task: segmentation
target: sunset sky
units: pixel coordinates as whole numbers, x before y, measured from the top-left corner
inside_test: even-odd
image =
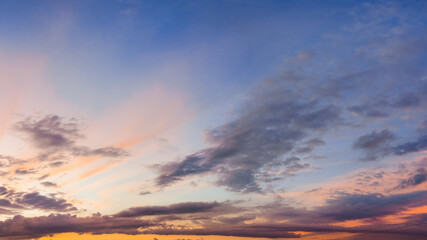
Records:
[[[81,240],[265,240],[273,239],[421,240],[427,237],[427,1],[272,0],[0,0],[0,239]]]

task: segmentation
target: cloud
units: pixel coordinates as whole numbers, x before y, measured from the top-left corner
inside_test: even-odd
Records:
[[[355,106],[348,107],[348,110],[359,115],[363,117],[374,118],[385,118],[389,116],[389,114],[383,110],[385,108],[376,107],[368,105],[353,105]]]
[[[393,188],[393,190],[400,189],[404,189],[416,186],[423,183],[427,181],[427,173],[424,168],[419,168],[415,173],[407,179],[402,180],[397,186]]]
[[[321,132],[332,126],[336,126],[340,121],[340,109],[334,105],[326,104],[301,98],[298,92],[291,88],[295,77],[289,74],[276,79],[269,79],[263,82],[249,94],[247,101],[239,108],[236,119],[222,126],[216,127],[206,133],[206,139],[217,146],[204,149],[186,157],[181,161],[165,164],[160,167],[160,174],[156,180],[158,186],[166,186],[185,177],[206,173],[214,173],[218,175],[217,185],[226,186],[228,190],[240,192],[249,192],[260,191],[258,174],[262,174],[262,170],[266,165],[282,161],[282,157],[294,150],[295,146],[314,132]]]
[[[79,133],[78,125],[74,122],[70,122],[64,123],[60,117],[56,115],[48,115],[41,119],[37,119],[27,118],[23,120],[18,122],[14,125],[14,129],[20,132],[25,133],[29,137],[31,142],[37,147],[42,149],[49,148],[61,148],[72,145],[76,139],[82,137]]]
[[[56,158],[51,156],[58,153],[66,152],[76,157],[83,156],[99,156],[115,158],[128,156],[129,155],[125,150],[111,146],[93,149],[85,146],[81,146],[77,145],[76,141],[85,137],[80,131],[79,126],[74,118],[67,121],[63,118],[56,115],[48,115],[41,118],[36,118],[28,117],[14,124],[13,129],[17,132],[24,135],[22,136],[31,142],[34,146],[42,151],[38,158],[42,160],[50,159],[55,160]],[[61,161],[57,161],[53,163],[52,168],[60,165]]]
[[[405,143],[394,147],[393,150],[394,154],[398,155],[409,154],[407,153],[417,152],[422,150],[427,149],[427,135],[423,135],[425,136],[422,136],[415,141]]]
[[[410,207],[423,206],[427,191],[421,191],[412,193],[385,196],[380,194],[342,194],[326,201],[325,205],[311,209],[296,208],[278,203],[250,208],[233,208],[238,211],[228,211],[232,207],[229,203],[182,203],[165,206],[153,206],[138,208],[131,208],[110,216],[95,214],[89,217],[79,217],[68,214],[52,214],[48,216],[36,217],[26,217],[18,215],[10,219],[0,222],[0,237],[24,239],[39,237],[56,233],[72,232],[100,234],[114,233],[133,234],[188,235],[210,235],[269,238],[299,238],[300,235],[292,232],[298,231],[331,233],[336,232],[361,233],[389,233],[420,236],[427,236],[427,231],[421,226],[414,228],[401,228],[406,224],[410,225],[422,220],[422,215],[408,218],[410,222],[399,225],[376,224],[371,226],[349,227],[342,227],[329,224],[337,221],[358,219],[375,218],[397,213]],[[181,228],[179,221],[183,219],[195,221],[200,226],[196,228]],[[261,214],[265,220],[261,222],[244,223],[244,221],[251,220]],[[190,214],[183,218],[175,217],[178,214]],[[160,218],[150,218],[161,214]],[[212,213],[218,214],[214,218]]]
[[[367,18],[365,14],[354,14],[361,19],[358,33],[344,37],[345,49],[336,48],[336,53],[326,47],[314,57],[313,52],[301,51],[295,58],[295,64],[307,63],[314,64],[318,58],[322,65],[302,67],[301,73],[288,72],[257,85],[227,123],[207,131],[208,146],[197,151],[191,152],[178,161],[160,165],[157,185],[163,187],[193,176],[210,175],[215,177],[216,184],[236,192],[262,192],[269,183],[293,175],[311,167],[310,156],[318,147],[327,144],[321,139],[335,139],[338,144],[322,150],[333,155],[324,166],[337,160],[342,154],[334,152],[346,143],[341,133],[348,133],[347,129],[336,134],[336,126],[346,127],[350,124],[380,124],[376,118],[394,118],[386,123],[395,126],[402,114],[423,114],[415,111],[413,107],[424,106],[425,95],[420,94],[420,76],[425,76],[425,65],[426,41],[413,41],[416,37],[395,24],[400,22],[401,11],[397,11],[398,19],[387,18],[390,8],[375,8],[374,18]],[[233,214],[223,209],[224,203],[182,203],[165,206],[148,206],[128,208],[112,216],[79,217],[61,214],[35,218],[18,217],[0,222],[0,233],[8,237],[18,234],[23,238],[58,232],[74,231],[78,232],[139,234],[141,229],[144,233],[216,235],[282,238],[295,238],[300,236],[289,231],[348,232],[364,232],[381,231],[383,224],[379,219],[391,215],[399,217],[400,212],[425,203],[426,195],[424,191],[411,193],[390,195],[361,188],[357,193],[335,193],[321,206],[300,207],[296,201],[294,207],[274,203],[269,208],[249,207]],[[107,146],[93,147],[78,145],[83,136],[80,127],[71,120],[52,115],[44,117],[25,120],[15,130],[52,161],[43,165],[55,167],[63,164],[64,159],[53,159],[52,154],[64,156],[86,156],[122,157],[128,154],[121,149]],[[124,114],[110,114],[118,119],[110,125],[125,130],[122,135],[139,135],[134,138],[125,138],[121,146],[135,146],[181,121],[169,114],[178,108],[168,94],[162,100],[171,106],[158,112],[159,107],[148,104],[153,110],[140,109],[146,98],[129,105]],[[365,160],[374,160],[386,155],[397,155],[421,151],[427,147],[422,137],[399,145],[390,145],[395,137],[388,129],[381,131],[376,130],[359,137],[354,143],[353,148],[366,154]],[[9,214],[18,209],[18,205],[30,209],[66,212],[73,208],[65,199],[35,193],[14,193],[3,187],[0,191],[2,212]],[[407,190],[415,186],[422,187],[426,180],[424,170],[416,171],[410,170],[407,176],[397,179],[392,186]],[[371,222],[372,226],[353,228],[348,228],[331,225],[341,221],[362,219]],[[329,168],[326,173],[302,179],[306,183],[315,181],[330,173],[349,171],[355,164]],[[119,189],[130,184],[114,178],[120,175],[115,174],[105,182],[102,178],[95,184],[109,186],[119,181]],[[365,183],[387,183],[385,174],[378,173]],[[426,229],[404,229],[390,231],[411,233],[426,236]],[[413,120],[399,126],[396,135],[401,131],[410,132]],[[267,194],[246,203],[255,204],[272,196]],[[361,117],[353,119],[340,110],[345,108]],[[355,58],[347,59],[340,57],[348,52],[357,52]],[[348,40],[354,37],[355,42],[368,42],[366,46],[359,46]],[[24,174],[32,168],[18,168],[16,173]],[[198,228],[186,228],[185,224],[192,221]],[[132,124],[119,124],[126,118],[131,119]],[[378,23],[388,26],[394,32],[386,31]],[[110,135],[122,140],[118,132]],[[53,186],[52,182],[41,182],[45,186]],[[153,120],[163,122],[158,125],[150,124]],[[374,32],[373,39],[364,37]],[[293,187],[280,182],[280,187]],[[396,228],[406,226],[397,224],[390,227]],[[334,47],[339,40],[331,39]],[[154,223],[139,218],[154,219]],[[316,46],[325,46],[316,40]],[[395,32],[405,32],[396,37]],[[352,156],[352,151],[345,155]],[[125,108],[119,104],[118,109]],[[11,160],[5,157],[4,162]],[[100,163],[101,167],[109,166]]]
[[[230,121],[207,131],[205,137],[210,146],[191,153],[179,160],[159,165],[159,173],[156,179],[156,186],[164,187],[193,176],[212,175],[216,177],[216,184],[234,192],[262,192],[266,182],[279,180],[297,173],[297,167],[291,175],[286,169],[285,160],[290,157],[299,157],[305,161],[311,161],[311,157],[303,158],[298,155],[311,153],[317,146],[303,143],[324,133],[332,135],[337,127],[344,128],[358,126],[363,128],[379,118],[394,118],[404,110],[416,114],[415,107],[425,104],[425,82],[421,76],[425,76],[425,50],[427,35],[414,31],[412,35],[394,32],[398,28],[406,29],[407,25],[399,21],[394,27],[382,25],[387,21],[395,22],[398,17],[390,13],[388,7],[379,6],[366,12],[357,12],[354,26],[350,26],[334,40],[344,43],[341,49],[346,52],[348,48],[348,41],[359,39],[355,45],[355,51],[344,57],[340,54],[329,57],[318,53],[314,59],[314,53],[301,51],[294,59],[288,60],[284,70],[277,76],[269,78],[254,86],[252,91],[247,94],[244,102],[238,107]],[[364,155],[360,160],[369,161],[377,160],[396,151],[391,144],[396,138],[393,132],[386,129],[365,134],[354,142],[353,149],[363,151]],[[418,143],[406,146],[415,149],[424,149],[424,141]],[[312,162],[303,162],[300,171],[311,166]],[[361,117],[355,119],[353,115],[344,113],[343,108]],[[324,64],[330,61],[334,62],[330,70]],[[390,14],[380,14],[378,9],[382,9]],[[384,35],[378,36],[378,28]],[[412,79],[411,84],[406,84],[408,79]],[[375,89],[384,89],[379,94]],[[410,149],[399,149],[406,153]],[[362,5],[360,9],[371,8]]]
[[[65,163],[61,161],[56,161],[49,164],[51,167],[58,167],[63,165]]]
[[[325,206],[319,207],[314,210],[314,213],[322,219],[330,219],[336,221],[342,221],[377,217],[395,214],[410,207],[422,206],[426,203],[424,201],[427,196],[427,191],[419,191],[410,193],[385,196],[381,194],[343,194],[339,197],[327,200],[327,204]]]
[[[26,193],[24,192],[18,192],[12,189],[8,189],[4,187],[0,187],[0,196],[3,196],[0,199],[0,207],[22,210],[37,209],[47,211],[66,212],[77,211],[77,208],[72,204],[61,198],[44,196],[37,192]]]
[[[422,100],[416,92],[406,92],[401,94],[397,97],[393,98],[389,96],[387,97],[382,95],[378,96],[372,96],[368,101],[361,104],[351,106],[347,108],[350,112],[357,114],[362,117],[371,118],[385,118],[390,117],[390,113],[397,109],[400,110],[403,108],[410,108],[418,106],[421,104]]]
[[[380,157],[383,157],[391,154],[396,155],[403,155],[407,154],[421,151],[427,149],[427,135],[424,135],[418,138],[417,140],[408,142],[393,146],[389,144],[396,139],[395,135],[387,129],[380,132],[376,132],[375,130],[370,133],[360,136],[353,144],[354,149],[362,150],[365,152],[365,156],[361,160],[367,161],[371,161],[376,160]]]
[[[393,133],[392,133],[387,129],[377,133],[375,130],[368,134],[361,136],[354,142],[353,147],[357,149],[369,150],[372,149],[377,149],[381,147],[388,142],[394,139],[395,139],[395,137]]]
[[[132,218],[120,218],[109,216],[103,216],[96,214],[90,217],[78,217],[74,215],[66,214],[52,214],[47,216],[29,218],[18,215],[10,219],[0,222],[0,237],[8,237],[8,239],[24,239],[40,237],[56,233],[75,232],[81,233],[104,234],[118,233],[134,235],[139,234],[164,234],[187,235],[212,235],[273,238],[276,237],[287,237],[294,238],[300,235],[281,230],[277,227],[269,226],[225,226],[221,229],[215,228],[206,228],[190,230],[164,227],[161,222],[155,222]],[[156,227],[151,229],[150,227]]]
[[[207,226],[206,228],[192,229],[163,228],[143,230],[142,232],[148,234],[173,235],[208,235],[231,236],[259,238],[301,238],[301,234],[293,233],[301,231],[315,233],[334,233],[338,232],[357,233],[362,233],[369,236],[364,239],[372,239],[370,234],[374,233],[379,234],[390,234],[394,235],[399,234],[407,238],[400,238],[403,239],[411,239],[411,237],[420,237],[418,239],[427,236],[427,233],[422,226],[418,226],[418,228],[408,228],[405,224],[388,226],[388,228],[378,229],[378,226],[348,227],[342,227],[324,224],[314,225],[306,224],[302,225],[298,224],[276,223],[260,223],[258,224],[225,225],[220,228],[217,226]]]
[[[214,228],[192,229],[181,229],[183,230],[171,229],[146,230],[142,233],[148,234],[171,235],[208,235],[231,236],[241,237],[264,238],[300,238],[299,234],[292,233],[285,230],[269,226],[246,226],[239,226],[229,227],[225,226],[221,228]]]
[[[389,148],[389,143],[396,138],[394,134],[387,129],[377,132],[375,130],[370,133],[360,136],[353,144],[353,148],[363,150],[366,154],[362,160],[371,161],[376,160],[379,156],[383,156],[388,154]]]
[[[0,207],[11,208],[19,209],[23,209],[24,207],[21,205],[14,203],[13,203],[7,199],[0,199]]]
[[[77,208],[75,207],[70,203],[63,199],[59,199],[43,196],[36,192],[32,192],[34,193],[29,193],[25,194],[21,197],[15,199],[15,201],[19,204],[32,208],[44,210],[49,210],[47,211],[53,210],[58,212],[62,212],[77,211]]]
[[[45,179],[50,176],[48,175],[50,174],[46,174],[36,179],[40,181]]]
[[[0,186],[0,195],[4,195],[8,193],[7,187],[6,189],[4,186]]]
[[[95,215],[83,218],[68,214],[53,214],[46,216],[29,218],[19,215],[17,215],[10,219],[0,222],[0,237],[6,237],[9,239],[23,239],[36,238],[57,233],[71,232],[101,234],[106,233],[140,234],[137,228],[151,226],[150,222],[144,220],[130,219],[120,219],[107,216]]]
[[[255,171],[251,169],[236,169],[238,170],[227,171],[221,174],[220,178],[217,183],[220,185],[227,186],[229,190],[233,191],[254,192],[259,192],[262,190],[261,189],[256,182],[255,177]]]
[[[260,214],[272,222],[276,221],[285,220],[289,223],[297,225],[303,224],[310,225],[323,225],[333,223],[337,223],[349,220],[362,220],[377,219],[381,217],[397,215],[410,208],[424,206],[427,195],[427,191],[417,191],[417,192],[389,195],[384,195],[380,193],[338,193],[327,199],[323,205],[308,209],[304,208],[298,208],[277,202],[259,207]]]
[[[393,102],[393,106],[400,108],[414,107],[420,105],[421,101],[420,97],[415,93],[413,93],[407,92],[409,93],[404,93],[398,96],[398,97],[394,103]]]
[[[294,151],[299,154],[304,154],[311,153],[314,149],[314,148],[318,146],[322,146],[325,145],[325,142],[322,140],[318,138],[314,138],[310,139],[305,142],[304,141],[304,146],[300,147],[299,147]]]
[[[134,217],[149,216],[158,215],[179,214],[198,213],[209,212],[223,204],[216,202],[209,203],[201,202],[187,202],[183,203],[174,204],[167,206],[156,206],[138,207],[134,207],[120,212],[114,215],[116,217],[127,217],[125,218]]]
[[[106,147],[94,149],[91,149],[87,147],[83,147],[79,146],[81,147],[75,147],[71,148],[71,153],[75,156],[92,156],[96,155],[100,156],[111,157],[115,158],[120,157],[128,156],[129,154],[124,150],[119,148],[111,147]]]
[[[21,175],[33,174],[36,173],[36,170],[32,169],[24,170],[26,169],[16,169],[15,172],[16,174]]]
[[[8,210],[10,209],[0,208],[0,214],[7,215],[14,215],[18,213],[16,211]]]
[[[56,183],[50,182],[42,182],[41,184],[46,187],[55,187],[58,185]]]
[[[10,166],[13,165],[20,164],[26,162],[25,160],[19,159],[9,155],[0,155],[0,160],[5,160],[0,162],[0,167]]]
[[[374,231],[371,232],[363,233],[357,235],[344,238],[342,239],[347,240],[367,240],[371,239],[382,240],[405,240],[409,239],[414,240],[423,240],[426,238],[423,235],[419,236],[413,234],[407,233],[409,234],[397,233],[378,233]],[[400,227],[404,228],[404,225]]]

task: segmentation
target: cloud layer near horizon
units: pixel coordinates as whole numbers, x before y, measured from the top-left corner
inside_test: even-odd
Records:
[[[287,205],[272,204],[250,208],[233,207],[233,203],[227,202],[222,203],[214,202],[207,203],[199,202],[190,202],[161,206],[134,207],[110,216],[103,216],[97,213],[90,217],[80,217],[68,214],[53,214],[42,217],[26,217],[17,215],[10,219],[0,222],[1,237],[10,237],[18,239],[34,238],[57,233],[73,232],[99,234],[115,233],[130,234],[189,235],[209,235],[272,238],[301,238],[299,234],[292,233],[302,231],[327,233],[342,232],[367,234],[372,233],[389,233],[400,234],[404,236],[427,236],[427,232],[422,224],[426,221],[427,214],[409,217],[407,222],[399,224],[384,225],[380,222],[358,227],[347,227],[337,226],[333,223],[349,220],[375,219],[389,215],[395,215],[409,209],[425,205],[424,201],[427,196],[427,191],[418,191],[413,193],[384,196],[380,194],[343,194],[327,201],[326,205],[310,210],[302,208],[294,208]],[[175,222],[186,219],[198,222],[200,226],[196,228],[185,228],[181,229],[172,227]],[[246,222],[260,214],[269,221],[253,223]],[[156,218],[149,218],[153,216],[159,216]],[[287,222],[281,223],[284,219]]]

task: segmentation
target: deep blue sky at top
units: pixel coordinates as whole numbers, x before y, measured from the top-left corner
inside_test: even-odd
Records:
[[[325,43],[325,34],[338,31],[354,17],[347,13],[358,1],[224,1],[124,1],[3,1],[0,10],[0,34],[9,36],[0,42],[14,51],[28,49],[49,55],[53,62],[66,66],[72,71],[80,71],[84,77],[72,81],[83,81],[88,89],[95,89],[102,85],[105,93],[118,97],[124,93],[117,90],[117,84],[129,91],[143,80],[125,76],[155,68],[161,69],[162,63],[178,56],[196,73],[197,80],[191,84],[199,93],[196,98],[204,96],[219,97],[214,93],[226,89],[238,89],[245,88],[253,82],[274,74],[283,63],[283,59],[296,55],[298,51],[315,49]],[[80,84],[72,84],[65,79],[57,82],[65,95],[70,95],[79,85],[79,91],[90,91],[82,89]],[[61,31],[61,39],[49,36],[45,31]],[[98,101],[94,101],[95,106],[103,105]]]

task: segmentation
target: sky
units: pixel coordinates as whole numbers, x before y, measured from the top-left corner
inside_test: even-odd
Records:
[[[234,0],[72,0],[0,0],[0,239],[29,239],[52,240],[80,239],[173,240],[269,240],[274,239],[423,240],[427,235],[427,1],[361,1],[339,0],[316,1]]]

